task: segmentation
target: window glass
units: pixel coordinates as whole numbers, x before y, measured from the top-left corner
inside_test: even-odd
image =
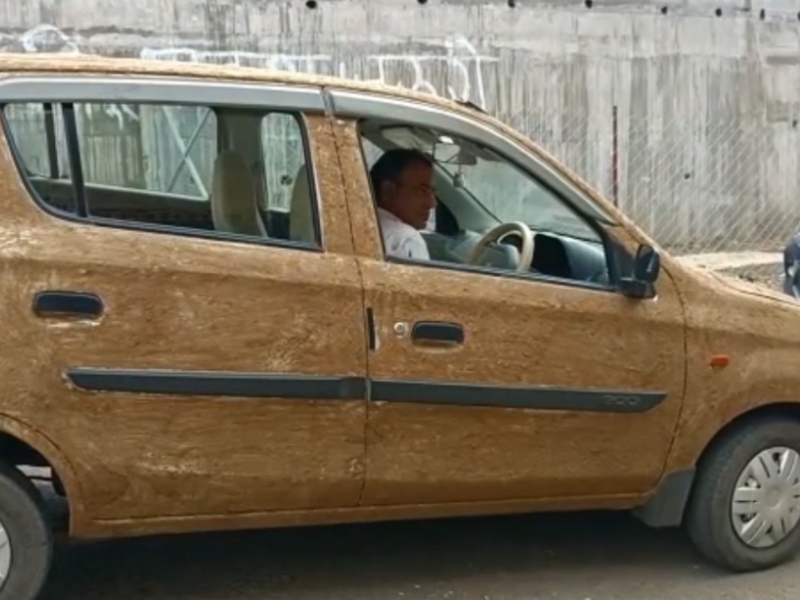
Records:
[[[419,231],[427,247],[428,260],[423,249],[415,254],[424,262],[448,262],[493,270],[528,271],[536,275],[606,284],[610,282],[603,236],[584,217],[571,208],[565,200],[520,167],[487,145],[443,130],[379,121],[364,120],[360,125],[367,169],[371,168],[370,155],[390,152],[394,149],[413,149],[433,158],[433,178],[430,183],[436,192],[435,210],[431,210],[427,229],[421,227],[417,216],[429,203],[419,204],[414,196],[406,199],[415,206],[409,209],[398,191],[407,187],[402,173],[393,175],[398,184],[388,188],[394,196],[389,202],[397,218]],[[528,266],[519,262],[531,256],[520,232],[512,230],[481,240],[499,225],[518,222],[528,227],[533,235],[533,255]],[[407,227],[402,230],[409,244],[419,245],[420,236]],[[408,177],[419,177],[419,169],[408,172]],[[392,258],[391,250],[386,250],[387,257]]]
[[[268,216],[268,225],[275,234],[293,241],[311,243],[318,239],[313,212],[314,200],[306,163],[305,143],[302,126],[297,115],[273,112],[266,115],[261,122],[261,140],[264,170],[263,206]]]
[[[600,240],[598,234],[557,196],[531,176],[500,156],[493,153],[488,154],[487,158],[475,157],[472,164],[466,165],[451,164],[454,153],[452,149],[438,146],[436,160],[459,186],[496,217],[498,222],[520,221],[528,225],[532,230],[569,235],[596,241]]]
[[[205,201],[209,198],[217,146],[217,119],[211,108],[200,106],[139,105],[123,104],[80,104],[76,108],[85,182],[139,190],[177,194]],[[108,160],[112,156],[119,160]]]
[[[53,125],[52,138],[48,137],[45,105],[38,103],[21,103],[8,106],[5,115],[19,154],[20,159],[30,176],[45,176],[68,177],[69,170],[63,133],[63,123],[60,106],[56,105],[50,108],[49,116]],[[51,156],[55,159],[52,165]]]
[[[365,157],[366,164],[368,169],[372,167],[377,160],[379,159],[383,152],[379,147],[372,143],[369,139],[362,137],[362,146]]]
[[[305,169],[304,129],[297,115],[201,106],[151,105],[153,104],[75,104],[77,143],[83,174],[88,219],[102,218],[138,223],[147,228],[177,233],[181,230],[300,242],[318,245],[316,218],[308,173]],[[42,104],[4,106],[5,123],[32,185],[41,200],[55,209],[80,214],[70,172],[62,109],[56,104],[54,126],[58,171],[51,170],[47,122]],[[297,217],[293,226],[289,223],[292,204]],[[223,150],[219,138],[219,131],[225,131]]]
[[[303,134],[300,124],[293,115],[278,113],[269,113],[262,121],[262,146],[264,154],[265,181],[267,201],[267,208],[285,211],[290,211],[292,194],[297,176],[303,174],[299,171],[305,164],[305,156]]]

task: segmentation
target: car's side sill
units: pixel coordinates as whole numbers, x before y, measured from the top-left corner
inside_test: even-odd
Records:
[[[195,371],[96,369],[76,368],[67,371],[67,377],[77,387],[91,391],[119,392],[194,396],[350,400],[365,399],[368,382],[371,401],[438,405],[594,412],[631,413],[645,412],[659,405],[667,396],[666,392],[561,388],[546,386],[509,386],[433,381],[418,381],[371,379],[350,377]]]
[[[589,510],[630,510],[641,502],[642,494],[621,494],[613,495],[555,498],[455,502],[447,503],[369,506],[242,513],[235,513],[164,517],[149,517],[133,519],[111,519],[93,520],[89,514],[84,513],[76,514],[70,533],[72,537],[85,539],[121,537],[206,531],[327,525],[353,523],[384,522],[404,520],[510,515],[516,514]]]

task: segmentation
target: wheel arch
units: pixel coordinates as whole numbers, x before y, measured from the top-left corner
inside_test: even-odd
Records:
[[[780,417],[800,421],[800,402],[775,402],[759,405],[737,414],[730,419],[716,431],[701,449],[694,466],[699,468],[715,446],[723,439],[735,431],[745,423],[757,418]]]
[[[753,407],[735,415],[717,429],[700,450],[694,463],[689,467],[666,473],[659,483],[654,493],[645,504],[633,510],[634,516],[651,527],[676,527],[681,525],[685,510],[689,503],[695,484],[695,475],[711,452],[718,444],[746,423],[758,418],[781,417],[800,422],[800,402],[772,402]]]
[[[75,470],[60,449],[48,438],[38,430],[25,423],[7,415],[0,414],[0,460],[7,462],[12,468],[20,464],[29,464],[26,459],[39,459],[43,462],[42,466],[50,467],[53,473],[61,481],[69,510],[69,532],[73,532],[80,524],[83,516],[80,484]]]

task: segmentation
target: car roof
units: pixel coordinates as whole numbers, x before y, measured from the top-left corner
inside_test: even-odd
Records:
[[[228,64],[221,65],[136,58],[123,58],[73,53],[10,53],[0,53],[0,79],[10,74],[36,73],[62,75],[75,74],[186,77],[216,81],[303,85],[380,95],[388,98],[403,99],[452,111],[487,123],[501,131],[542,158],[547,160],[554,169],[577,185],[587,196],[592,197],[606,215],[611,216],[611,222],[620,220],[633,224],[630,220],[563,162],[519,131],[477,107],[427,93],[414,91],[407,88],[334,76]]]
[[[3,74],[36,72],[57,74],[86,73],[116,75],[148,75],[185,77],[234,82],[258,82],[272,84],[288,84],[327,87],[389,96],[442,106],[457,111],[485,115],[482,111],[464,104],[428,93],[414,91],[400,86],[392,86],[375,82],[365,82],[342,77],[264,68],[241,66],[233,64],[212,64],[133,58],[121,58],[69,53],[0,53],[0,78]]]

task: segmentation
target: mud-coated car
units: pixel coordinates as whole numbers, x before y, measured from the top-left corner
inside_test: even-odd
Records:
[[[4,56],[0,62],[0,283],[0,567],[2,600],[35,599],[49,571],[54,524],[30,472],[47,472],[68,510],[67,536],[77,540],[196,531],[582,509],[626,510],[653,527],[684,527],[704,556],[733,571],[765,569],[790,559],[800,543],[800,304],[782,293],[682,265],[609,203],[532,141],[472,106],[411,92],[339,79],[243,68],[66,56]],[[432,161],[435,209],[424,236],[427,259],[386,255],[369,172],[377,157],[397,148],[418,149]]]

